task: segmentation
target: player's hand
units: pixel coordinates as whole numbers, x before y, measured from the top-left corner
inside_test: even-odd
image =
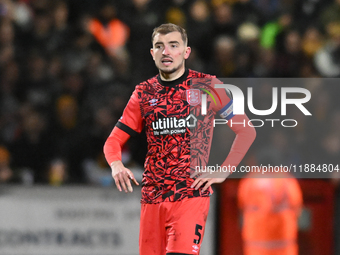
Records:
[[[121,161],[114,161],[111,165],[112,172],[112,176],[119,191],[122,191],[122,189],[126,192],[132,192],[133,190],[130,180],[131,180],[137,185],[139,185],[132,172],[127,168],[125,168]]]
[[[203,192],[211,186],[212,184],[217,183],[223,183],[221,182],[225,181],[226,177],[224,178],[198,178],[192,183],[191,188],[195,188],[195,190],[197,190],[201,187],[203,186],[202,192]]]

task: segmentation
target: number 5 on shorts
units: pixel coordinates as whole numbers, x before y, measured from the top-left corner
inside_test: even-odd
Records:
[[[197,244],[199,244],[201,240],[201,236],[200,229],[201,231],[203,227],[201,225],[197,224],[196,223],[195,231],[195,235],[198,236],[198,239],[194,239],[194,243]]]

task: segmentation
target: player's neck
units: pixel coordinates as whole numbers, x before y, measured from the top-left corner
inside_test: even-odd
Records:
[[[175,72],[171,73],[165,73],[161,71],[160,72],[160,76],[161,80],[166,81],[171,81],[175,80],[179,78],[184,74],[185,70],[184,64],[180,69]]]

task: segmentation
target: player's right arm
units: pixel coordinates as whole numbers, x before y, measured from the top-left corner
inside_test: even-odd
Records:
[[[137,185],[139,185],[134,176],[132,172],[127,168],[125,168],[121,160],[121,152],[123,145],[127,142],[131,135],[141,132],[143,127],[143,123],[141,115],[137,92],[135,90],[132,95],[128,103],[125,108],[122,116],[116,125],[107,139],[105,143],[103,148],[105,157],[112,170],[112,176],[119,191],[122,191],[122,188],[125,192],[129,191],[131,192],[133,191],[130,180],[131,180]]]

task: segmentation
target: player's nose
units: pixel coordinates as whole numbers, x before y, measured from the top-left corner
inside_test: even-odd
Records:
[[[162,54],[165,55],[169,55],[169,50],[168,46],[164,46],[164,48]]]

